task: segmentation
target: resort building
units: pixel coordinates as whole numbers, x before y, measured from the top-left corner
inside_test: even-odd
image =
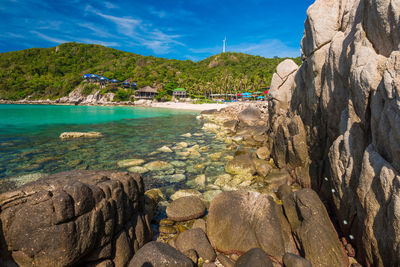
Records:
[[[174,90],[173,91],[173,96],[175,97],[182,98],[186,98],[187,94],[186,90],[183,88],[178,88]]]
[[[135,97],[138,99],[152,99],[158,94],[157,90],[149,86],[147,86],[145,87],[140,89],[135,92]]]

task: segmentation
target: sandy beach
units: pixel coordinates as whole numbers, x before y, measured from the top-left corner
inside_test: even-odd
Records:
[[[171,102],[156,102],[151,104],[151,107],[158,108],[180,109],[183,110],[196,110],[201,111],[205,110],[218,109],[224,108],[232,104],[199,104],[183,103],[177,102],[179,103]]]

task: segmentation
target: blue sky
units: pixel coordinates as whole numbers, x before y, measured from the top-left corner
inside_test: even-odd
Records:
[[[311,0],[244,0],[240,1],[232,0],[196,0],[110,1],[73,0],[67,1],[51,0],[0,0],[0,52],[14,51],[34,47],[53,47],[60,43],[75,41],[75,42],[100,44],[117,49],[144,55],[180,59],[200,60],[212,55],[222,52],[222,40],[227,37],[227,51],[240,52],[267,57],[300,56],[300,42],[303,35],[307,7],[315,1]]]

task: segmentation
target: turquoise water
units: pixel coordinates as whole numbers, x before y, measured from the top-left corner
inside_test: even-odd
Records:
[[[147,162],[158,160],[169,162],[174,161],[181,161],[181,165],[168,174],[185,174],[185,180],[172,185],[175,189],[184,187],[185,183],[200,174],[216,175],[224,171],[223,162],[213,162],[209,160],[209,154],[221,151],[229,152],[224,143],[214,139],[214,135],[205,133],[201,129],[202,123],[195,119],[198,112],[162,109],[124,107],[30,105],[0,105],[0,182],[0,192],[5,191],[19,183],[17,178],[25,175],[23,179],[27,180],[31,179],[29,175],[41,175],[76,169],[127,170],[118,167],[117,162],[124,159],[137,158],[143,159]],[[209,144],[210,148],[198,158],[185,157],[176,153],[160,153],[156,150],[163,146],[173,147],[179,142],[188,142],[189,147],[194,145],[205,146]],[[68,131],[79,131],[83,132],[94,131],[103,133],[103,137],[98,139],[88,139],[60,140],[59,135]],[[153,173],[149,172],[144,175],[147,188],[155,186],[172,186],[169,182],[160,178],[167,173]],[[194,134],[189,138],[181,136],[186,133]],[[197,164],[203,164],[203,168],[193,168]],[[10,183],[4,181],[15,181]]]

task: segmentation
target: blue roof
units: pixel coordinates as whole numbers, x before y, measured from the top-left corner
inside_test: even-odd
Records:
[[[124,81],[123,84],[131,84],[127,81]]]
[[[112,79],[111,82],[118,83],[116,82],[120,82],[116,79]]]
[[[104,77],[100,77],[100,80],[110,80],[108,78]]]
[[[88,78],[92,75],[90,74],[84,74],[83,76],[84,78]]]

